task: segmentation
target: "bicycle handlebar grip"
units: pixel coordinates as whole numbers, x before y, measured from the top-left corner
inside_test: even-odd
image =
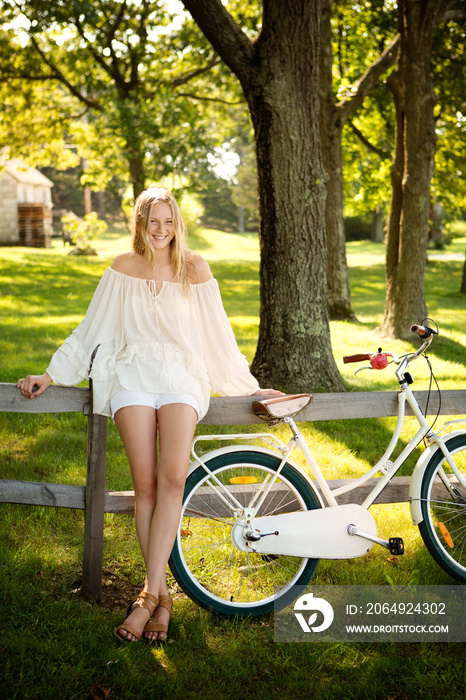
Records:
[[[423,326],[415,324],[413,325],[412,325],[410,330],[414,333],[418,335],[420,338],[425,339],[429,338],[433,333],[436,334],[437,332],[429,327],[427,326]]]
[[[371,359],[372,354],[366,353],[364,354],[357,354],[343,357],[343,361],[345,364],[350,363],[358,362],[367,361]]]

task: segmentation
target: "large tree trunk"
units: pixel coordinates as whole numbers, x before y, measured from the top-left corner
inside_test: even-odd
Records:
[[[384,319],[380,330],[388,337],[408,338],[411,324],[421,322],[427,314],[424,290],[424,281],[427,246],[430,186],[434,168],[435,145],[436,141],[433,109],[435,104],[435,96],[430,75],[430,65],[433,30],[447,3],[437,0],[398,0],[399,27],[401,38],[396,71],[389,77],[389,85],[393,95],[396,115],[395,134],[395,147],[392,168],[392,193],[388,223],[386,261],[386,295]]]
[[[318,85],[321,0],[264,0],[262,32],[253,44],[228,14],[219,0],[182,0],[218,52],[240,80],[250,110],[255,132],[259,190],[261,263],[260,268],[260,318],[259,341],[252,369],[262,386],[272,386],[291,392],[320,389],[342,390],[342,384],[331,350],[327,294],[326,253],[324,229],[325,199],[325,179],[320,150]]]
[[[145,182],[146,178],[144,164],[143,155],[133,154],[128,156],[131,186],[132,185],[134,201],[145,188]]]
[[[288,391],[325,387],[333,390],[341,387],[331,350],[327,298],[326,256],[324,222],[325,212],[325,176],[321,159],[318,123],[319,105],[317,97],[319,13],[316,6],[305,10],[300,2],[269,2],[264,8],[269,14],[265,19],[265,29],[258,41],[258,51],[262,70],[249,82],[244,80],[243,85],[255,129],[260,206],[261,288],[261,308],[259,342],[252,369],[262,384],[282,386]]]
[[[382,75],[394,64],[396,57],[396,49],[399,39],[398,34],[375,61],[367,69],[355,85],[350,96],[336,103],[333,91],[332,29],[331,25],[332,5],[331,0],[323,0],[320,61],[320,111],[321,145],[327,185],[327,195],[325,212],[329,306],[330,318],[355,318],[351,305],[351,295],[349,271],[347,263],[343,211],[343,169],[342,136],[345,123],[376,85]]]

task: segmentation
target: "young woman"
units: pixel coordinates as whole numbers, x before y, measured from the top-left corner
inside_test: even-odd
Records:
[[[135,642],[143,636],[150,640],[166,640],[172,604],[166,585],[165,572],[178,527],[191,444],[196,424],[207,412],[211,390],[225,396],[244,395],[273,395],[281,392],[260,389],[237,345],[222,304],[218,286],[206,261],[186,247],[184,223],[176,200],[170,192],[162,188],[151,188],[142,193],[136,201],[132,235],[133,251],[118,256],[102,277],[83,321],[54,355],[45,374],[20,379],[17,384],[24,396],[34,398],[43,393],[51,383],[72,386],[91,376],[93,381],[94,412],[113,417],[128,456],[135,493],[135,520],[137,536],[146,567],[144,589],[128,610],[127,619],[113,632],[120,641]]]

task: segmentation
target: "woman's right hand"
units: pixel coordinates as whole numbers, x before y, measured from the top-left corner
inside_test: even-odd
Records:
[[[20,389],[23,396],[31,399],[40,395],[49,387],[52,381],[51,377],[50,377],[47,372],[42,375],[29,375],[23,379],[19,379],[16,386]]]

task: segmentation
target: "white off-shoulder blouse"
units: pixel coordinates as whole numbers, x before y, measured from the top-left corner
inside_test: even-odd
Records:
[[[190,285],[190,295],[184,295],[179,283],[163,281],[157,294],[155,281],[135,278],[108,267],[101,279],[92,299],[85,318],[53,356],[47,371],[56,385],[74,386],[90,376],[93,381],[94,413],[110,416],[109,402],[113,395],[122,389],[162,394],[192,394],[198,401],[202,418],[208,409],[211,392],[226,396],[250,395],[259,389],[257,380],[251,375],[246,358],[240,352],[222,302],[217,281],[213,278],[203,283]],[[89,376],[91,357],[95,347],[99,347]]]

